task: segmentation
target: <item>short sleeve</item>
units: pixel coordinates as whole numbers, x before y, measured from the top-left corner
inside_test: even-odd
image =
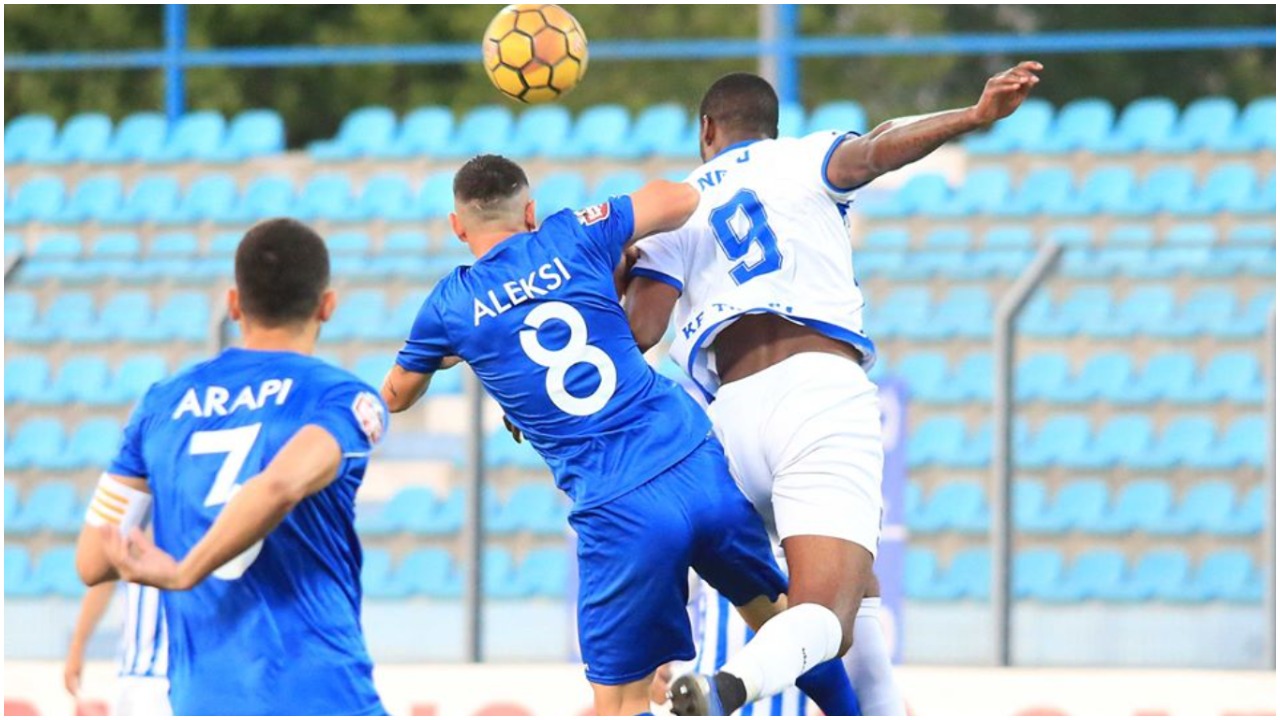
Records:
[[[620,257],[624,246],[633,238],[635,227],[634,211],[631,198],[627,196],[615,196],[603,203],[588,207],[574,214],[594,248],[598,249],[609,267],[613,267]]]
[[[144,396],[135,407],[124,430],[120,448],[107,469],[110,474],[122,477],[143,478],[149,477],[144,455],[143,443],[147,418],[147,395]]]
[[[340,384],[323,394],[309,422],[323,428],[333,437],[340,447],[344,457],[366,457],[381,440],[389,423],[389,413],[383,400],[367,386],[359,382],[351,381]]]
[[[396,364],[408,371],[419,373],[430,373],[438,370],[444,358],[454,353],[447,336],[446,328],[440,308],[440,300],[439,289],[443,284],[425,300],[416,317],[409,335],[396,358]]]
[[[636,245],[641,254],[630,272],[631,277],[644,277],[664,282],[682,293],[686,277],[685,263],[681,245],[681,236],[678,231],[654,234],[639,241]]]
[[[833,201],[840,203],[848,203],[859,187],[841,188],[831,183],[828,176],[828,167],[834,153],[839,146],[849,139],[859,137],[859,133],[851,131],[823,131],[806,136],[800,141],[805,145],[804,164],[808,167],[814,167],[816,176],[814,180]]]

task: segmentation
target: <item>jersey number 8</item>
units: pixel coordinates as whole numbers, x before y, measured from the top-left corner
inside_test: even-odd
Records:
[[[778,238],[769,225],[763,206],[754,192],[745,188],[740,190],[727,202],[710,213],[710,223],[717,241],[730,261],[740,261],[730,271],[730,275],[736,284],[740,285],[755,277],[777,271],[782,267],[783,257],[778,248]],[[753,245],[759,245],[762,257],[753,264],[748,265],[746,258]],[[746,228],[741,228],[742,222],[734,222],[739,216],[744,217]]]
[[[596,413],[606,405],[616,390],[617,374],[615,365],[604,351],[587,343],[587,328],[583,315],[572,306],[562,302],[548,302],[537,306],[525,317],[525,324],[533,329],[522,330],[519,334],[522,349],[533,362],[547,368],[546,387],[550,399],[557,408],[573,416],[586,416]],[[596,368],[600,378],[599,386],[585,398],[571,395],[566,385],[566,377],[569,369],[580,362]],[[560,349],[552,350],[541,345],[536,330],[549,320],[560,320],[569,327],[569,341]]]

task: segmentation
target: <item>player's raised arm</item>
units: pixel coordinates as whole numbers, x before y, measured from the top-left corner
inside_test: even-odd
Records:
[[[990,78],[978,102],[973,106],[926,115],[895,119],[884,122],[864,136],[851,138],[840,144],[832,154],[825,170],[829,183],[837,189],[851,190],[866,184],[880,176],[923,158],[950,140],[971,131],[983,128],[998,120],[1011,115],[1021,104],[1040,80],[1037,74],[1044,67],[1036,61],[1025,61]]]
[[[648,183],[630,196],[634,218],[634,227],[631,242],[655,233],[676,229],[685,223],[697,208],[700,196],[697,190],[690,184],[663,180],[656,180]]]

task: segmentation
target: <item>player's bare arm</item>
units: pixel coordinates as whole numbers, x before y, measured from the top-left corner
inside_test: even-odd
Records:
[[[103,583],[88,589],[82,601],[81,608],[72,637],[64,665],[64,687],[71,696],[78,696],[83,668],[85,650],[88,640],[105,614],[116,587],[114,583]]]
[[[630,196],[633,205],[634,227],[631,243],[654,233],[673,230],[683,225],[696,210],[700,197],[698,191],[687,183],[656,180],[648,183]]]
[[[136,528],[123,538],[114,527],[105,526],[99,529],[99,540],[108,559],[120,577],[128,581],[170,590],[186,590],[192,588],[213,572],[267,536],[300,501],[324,488],[336,478],[343,456],[338,442],[327,430],[315,425],[308,425],[299,430],[274,458],[264,471],[250,479],[232,498],[204,536],[180,562],[168,555]]]
[[[926,115],[895,119],[884,122],[864,136],[849,139],[837,148],[827,166],[827,179],[837,188],[855,188],[866,184],[880,176],[926,157],[945,143],[966,133],[983,128],[1012,114],[1020,106],[1040,80],[1037,73],[1044,68],[1039,62],[1025,61],[988,79],[979,101],[973,106]]]
[[[407,370],[398,365],[393,365],[384,379],[380,392],[383,399],[391,413],[398,413],[407,410],[417,403],[427,391],[433,373],[420,373]],[[461,359],[455,356],[447,356],[441,363],[439,370],[445,370],[460,363]]]
[[[642,353],[646,352],[660,342],[665,333],[680,294],[676,288],[669,284],[652,278],[636,276],[631,278],[624,300],[624,305],[633,335]]]

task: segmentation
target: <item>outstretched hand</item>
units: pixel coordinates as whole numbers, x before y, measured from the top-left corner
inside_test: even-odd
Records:
[[[121,579],[135,583],[170,590],[189,589],[181,583],[179,564],[174,558],[156,546],[141,530],[134,528],[127,537],[122,537],[115,526],[105,525],[99,528],[108,560],[116,569]]]
[[[982,96],[973,108],[975,120],[981,125],[986,125],[1009,116],[1019,107],[1040,80],[1036,73],[1043,70],[1043,65],[1035,61],[1024,61],[1012,68],[993,76],[987,81]]]

